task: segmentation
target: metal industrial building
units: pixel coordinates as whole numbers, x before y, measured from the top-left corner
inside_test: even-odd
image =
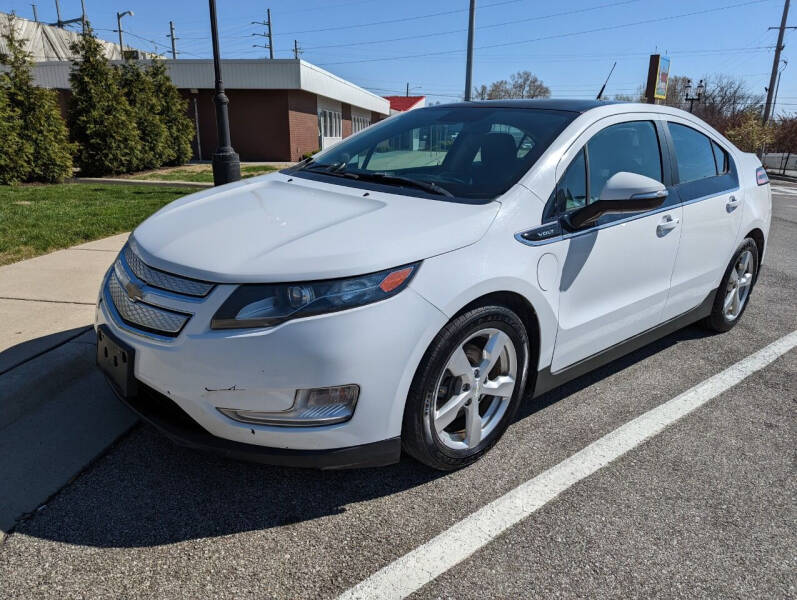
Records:
[[[226,92],[230,102],[230,120],[233,145],[243,161],[299,161],[303,154],[324,148],[388,116],[390,112],[389,101],[303,60],[289,59],[229,59],[221,61]],[[165,61],[172,80],[189,103],[190,116],[197,121],[200,144],[196,158],[209,159],[215,150],[217,142],[213,99],[215,82],[212,59],[180,59]],[[40,86],[59,90],[64,104],[70,93],[69,76],[71,61],[44,61],[34,65],[35,83]]]

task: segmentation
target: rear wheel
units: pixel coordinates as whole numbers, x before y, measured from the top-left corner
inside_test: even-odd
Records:
[[[709,329],[720,332],[728,331],[738,322],[747,306],[749,298],[757,277],[759,261],[758,248],[754,240],[746,238],[738,248],[727,268],[718,290],[710,316],[706,319],[705,324]]]
[[[439,333],[427,351],[414,379],[405,410],[402,440],[405,451],[423,463],[441,470],[452,470],[471,464],[492,447],[510,424],[519,406],[527,370],[529,342],[523,323],[513,311],[501,306],[486,306],[471,310],[454,319]]]

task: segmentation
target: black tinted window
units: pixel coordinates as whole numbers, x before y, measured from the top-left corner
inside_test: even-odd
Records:
[[[576,156],[560,179],[546,205],[542,221],[549,221],[571,210],[585,206],[586,202],[586,167],[585,152],[583,148]]]
[[[313,162],[294,171],[299,176],[304,171],[313,176],[335,177],[335,184],[352,185],[374,180],[381,174],[438,185],[458,198],[488,201],[508,190],[534,163],[559,134],[578,114],[569,112],[549,110],[479,106],[456,106],[419,109],[385,120],[315,156]],[[404,186],[401,193],[422,194],[416,187]]]
[[[668,124],[675,150],[680,184],[715,176],[717,175],[717,168],[711,141],[708,137],[689,127],[673,123]]]
[[[711,142],[718,174],[723,174],[729,172],[729,158],[727,152],[720,147],[717,143],[712,140]]]
[[[610,126],[596,134],[587,144],[589,159],[589,190],[590,202],[597,201],[607,180],[618,172],[631,172],[662,181],[661,155],[655,125],[649,121],[635,121]]]

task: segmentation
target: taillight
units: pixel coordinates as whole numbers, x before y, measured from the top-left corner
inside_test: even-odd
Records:
[[[759,186],[769,184],[770,181],[766,172],[763,167],[759,167],[756,171],[756,181]]]

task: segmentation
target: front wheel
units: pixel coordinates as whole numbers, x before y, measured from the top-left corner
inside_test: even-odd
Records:
[[[413,381],[405,409],[402,438],[404,450],[421,462],[440,470],[452,470],[466,466],[477,460],[496,443],[516,415],[521,399],[528,366],[529,342],[523,323],[514,312],[504,306],[484,306],[469,311],[452,320],[435,338],[426,353]]]
[[[709,329],[719,332],[725,332],[734,327],[744,312],[757,277],[759,263],[758,248],[754,240],[746,237],[737,250],[727,268],[718,290],[710,316],[706,319],[705,324]]]

